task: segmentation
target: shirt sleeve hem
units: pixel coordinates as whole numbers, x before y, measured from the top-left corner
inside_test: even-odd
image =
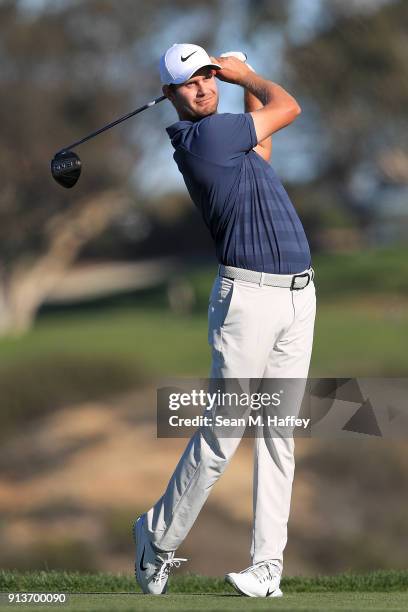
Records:
[[[244,113],[248,118],[248,122],[252,144],[252,148],[254,148],[258,143],[257,135],[256,132],[253,118],[250,112],[246,112],[248,113]]]

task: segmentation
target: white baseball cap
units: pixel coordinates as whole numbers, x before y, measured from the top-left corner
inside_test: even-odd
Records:
[[[208,66],[218,69],[222,69],[220,65],[212,62],[206,51],[201,47],[195,44],[177,43],[171,46],[160,58],[160,75],[162,84],[181,84],[188,80],[196,71],[203,67]]]

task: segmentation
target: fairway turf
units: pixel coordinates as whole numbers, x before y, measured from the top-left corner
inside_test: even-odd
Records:
[[[158,597],[143,595],[139,593],[127,594],[71,594],[66,604],[57,606],[24,605],[20,604],[12,606],[6,603],[0,606],[1,611],[16,609],[21,610],[43,612],[51,609],[55,610],[59,609],[65,612],[96,612],[100,610],[107,610],[123,612],[150,612],[171,610],[178,611],[197,611],[209,612],[214,611],[253,610],[298,611],[306,612],[338,610],[351,612],[358,612],[362,610],[369,610],[379,612],[403,611],[408,609],[408,592],[385,593],[381,592],[335,592],[333,593],[287,593],[282,598],[270,599],[248,598],[232,594],[171,594]]]
[[[123,575],[86,574],[51,571],[27,572],[0,571],[0,610],[30,610],[43,611],[53,609],[68,611],[88,612],[102,610],[123,611],[195,611],[264,610],[325,611],[334,610],[351,611],[368,610],[389,612],[408,610],[408,571],[378,571],[365,574],[339,574],[334,576],[300,577],[284,577],[281,584],[284,594],[283,598],[269,599],[239,597],[222,579],[190,575],[177,575],[171,578],[170,593],[161,597],[146,596],[138,592],[132,576]],[[61,605],[41,605],[7,604],[7,592],[32,592],[67,593],[68,603]]]

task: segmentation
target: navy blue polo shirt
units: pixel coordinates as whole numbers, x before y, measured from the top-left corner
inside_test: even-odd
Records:
[[[282,184],[272,168],[262,157],[252,150],[257,144],[257,139],[253,119],[250,113],[232,114],[227,113],[210,115],[196,122],[180,121],[166,128],[175,149],[174,157],[193,202],[199,209],[216,245],[216,253],[219,263],[255,271],[284,274],[298,273],[310,267],[311,259],[309,245],[301,222]]]

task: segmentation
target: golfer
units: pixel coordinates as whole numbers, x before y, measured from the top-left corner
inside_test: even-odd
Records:
[[[312,348],[316,301],[309,245],[300,220],[285,190],[270,164],[272,134],[292,123],[301,112],[296,100],[280,86],[263,78],[237,57],[210,58],[204,49],[192,44],[174,44],[161,58],[160,72],[164,92],[178,113],[179,121],[166,128],[174,148],[174,157],[193,202],[199,210],[214,240],[220,270],[211,291],[209,310],[209,341],[212,352],[211,378],[307,378]],[[135,577],[145,593],[160,594],[165,593],[170,570],[184,559],[175,558],[175,552],[188,534],[214,484],[225,469],[239,444],[240,438],[217,437],[212,428],[203,426],[191,438],[162,497],[150,510],[138,518],[134,526],[136,545]],[[254,510],[251,551],[252,565],[239,572],[227,574],[226,578],[240,594],[255,597],[280,597],[280,585],[295,463],[293,437],[259,437],[255,438],[254,469]],[[245,113],[218,114],[217,79],[243,87],[245,95]]]

